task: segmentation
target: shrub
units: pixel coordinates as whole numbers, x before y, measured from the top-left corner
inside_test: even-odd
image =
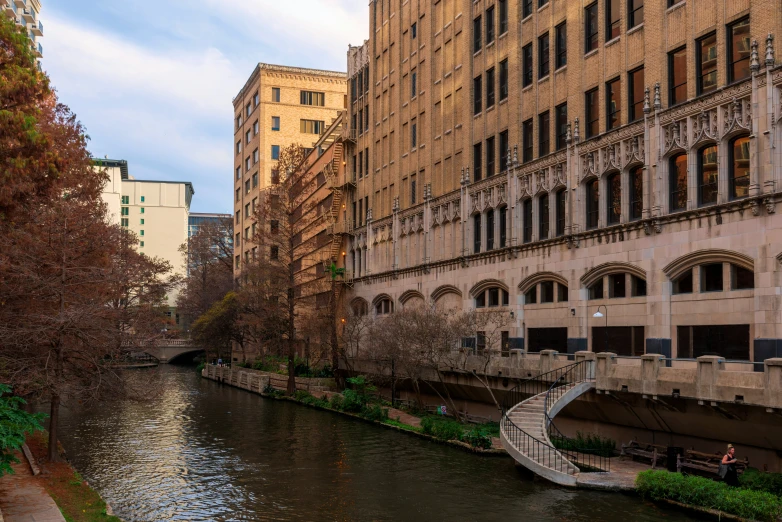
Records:
[[[366,405],[366,401],[362,400],[362,396],[354,390],[348,389],[343,391],[342,410],[344,411],[357,413],[362,411]]]
[[[589,434],[585,435],[579,431],[574,439],[563,437],[551,437],[552,444],[559,449],[583,452],[608,457],[614,456],[616,445],[614,440],[596,435]]]
[[[351,389],[346,389],[343,393],[343,398],[342,409],[349,412],[360,413],[365,409],[372,395],[377,389],[369,383],[363,375],[351,378],[347,378],[347,383],[351,385]]]
[[[659,471],[648,470],[640,473],[636,479],[636,489],[642,497],[654,500],[671,500],[694,506],[718,510],[744,518],[763,521],[774,521],[782,515],[782,499],[770,493],[728,486],[727,484],[706,478]]]
[[[782,473],[776,473],[762,472],[755,468],[747,468],[743,474],[739,476],[739,482],[743,488],[759,491],[764,491],[778,496],[782,496]]]
[[[425,417],[421,419],[421,426],[422,432],[442,440],[462,440],[464,429],[462,423],[447,419],[440,419],[433,417]]]
[[[196,368],[196,372],[200,375],[202,372],[206,365],[205,361],[198,364],[198,365]]]
[[[294,394],[294,399],[298,401],[304,402],[309,398],[314,398],[310,393],[304,390],[297,390]]]
[[[490,449],[492,445],[491,435],[485,427],[474,427],[464,434],[463,440],[475,448]]]
[[[382,422],[388,419],[388,409],[382,407],[378,405],[374,405],[365,408],[360,415],[365,418],[369,420]]]
[[[333,394],[330,398],[329,405],[332,409],[337,410],[342,410],[343,403],[343,399],[342,395],[338,394]]]
[[[42,424],[46,416],[40,413],[36,414],[29,413],[23,409],[25,401],[18,397],[10,395],[12,389],[4,384],[0,384],[0,476],[14,472],[11,464],[19,461],[14,454],[25,443],[26,435],[43,430]]]
[[[264,394],[272,395],[276,395],[277,394],[277,390],[270,384],[272,383],[267,383],[264,388],[263,391]]]

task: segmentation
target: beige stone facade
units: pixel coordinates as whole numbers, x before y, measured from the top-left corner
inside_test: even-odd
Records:
[[[234,182],[234,220],[235,270],[239,273],[242,261],[251,255],[252,247],[246,238],[250,237],[254,207],[258,204],[261,190],[271,183],[276,156],[282,148],[297,143],[310,149],[346,105],[346,73],[265,64],[261,63],[256,68],[240,92],[233,100],[235,133],[233,142],[234,160],[233,176]]]
[[[681,359],[716,353],[729,359],[760,361],[782,354],[782,219],[777,213],[782,177],[782,138],[778,130],[782,108],[782,68],[775,57],[773,35],[781,34],[782,14],[775,2],[746,0],[652,3],[630,13],[645,2],[511,2],[507,0],[443,0],[434,4],[380,0],[369,3],[370,37],[363,47],[349,49],[350,93],[348,171],[357,184],[344,219],[351,232],[346,242],[346,266],[356,279],[352,302],[375,313],[430,299],[465,308],[496,307],[507,310],[514,322],[503,348],[612,351],[625,355],[654,353]]]
[[[44,35],[43,30],[43,25],[40,19],[41,5],[40,0],[0,0],[0,12],[15,22],[17,26],[22,27],[28,36],[31,48],[37,59],[39,71],[41,68],[40,60],[43,55],[43,48],[40,39]]]

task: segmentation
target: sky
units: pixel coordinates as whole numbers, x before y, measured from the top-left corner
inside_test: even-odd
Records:
[[[89,149],[93,156],[128,160],[130,174],[138,179],[191,181],[195,191],[190,211],[232,213],[233,175],[233,99],[259,62],[345,71],[348,44],[359,45],[368,37],[368,1],[362,0],[42,0],[41,20],[44,25],[43,66],[58,93],[59,100],[75,112],[90,136]]]

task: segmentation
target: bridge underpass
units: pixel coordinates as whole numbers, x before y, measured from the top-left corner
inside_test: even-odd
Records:
[[[152,345],[144,346],[139,349],[155,358],[162,364],[168,364],[176,360],[180,360],[184,361],[188,356],[192,357],[199,353],[203,353],[203,349],[197,346],[193,346],[189,342],[180,340],[174,340],[170,341],[159,341]]]

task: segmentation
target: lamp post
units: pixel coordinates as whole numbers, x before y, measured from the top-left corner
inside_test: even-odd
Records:
[[[600,311],[601,306],[605,311],[605,347],[605,351],[608,352],[608,332],[607,327],[608,329],[607,322],[607,307],[604,305],[599,305],[597,311],[593,315],[594,318],[600,318],[604,317],[604,313],[603,315]]]

